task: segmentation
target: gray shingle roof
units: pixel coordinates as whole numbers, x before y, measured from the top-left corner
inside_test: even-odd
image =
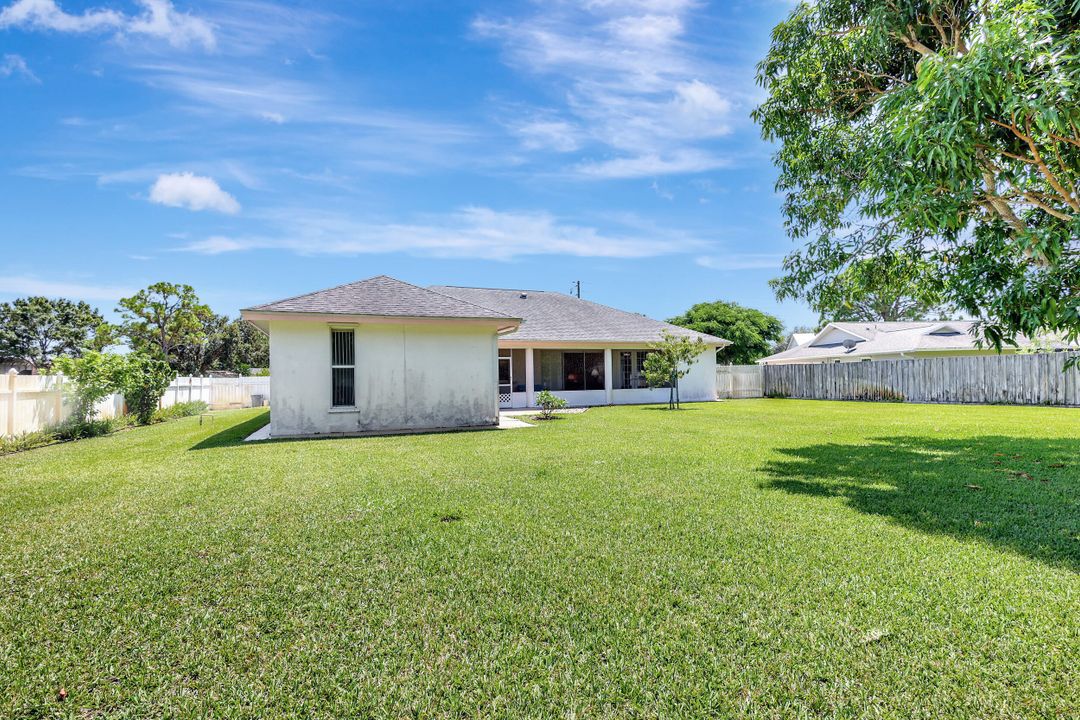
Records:
[[[392,317],[518,319],[513,316],[454,297],[410,284],[384,275],[251,307],[245,310],[263,312],[314,313]]]
[[[789,349],[762,359],[757,362],[767,364],[819,362],[834,359],[850,359],[885,354],[966,351],[979,350],[976,337],[973,332],[975,321],[911,321],[907,322],[835,322],[830,325],[844,333],[866,339],[856,340],[852,348],[845,348],[839,339],[823,344],[825,338]],[[1045,342],[1052,348],[1069,346],[1064,341],[1048,338]],[[1017,338],[1019,347],[1031,347],[1034,343],[1022,336]],[[954,330],[956,334],[940,334],[949,329]],[[986,353],[994,353],[992,349],[986,348]]]
[[[560,293],[541,291],[438,286],[431,286],[431,290],[465,301],[486,307],[513,317],[523,318],[519,330],[500,337],[507,340],[557,342],[561,341],[576,342],[602,341],[607,342],[653,342],[661,340],[664,330],[674,335],[696,337],[711,345],[726,345],[729,341],[659,321],[637,314],[620,310]]]

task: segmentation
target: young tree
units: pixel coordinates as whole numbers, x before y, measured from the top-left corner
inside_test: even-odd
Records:
[[[820,0],[800,3],[773,32],[770,50],[758,67],[758,78],[769,98],[753,112],[766,139],[781,142],[775,157],[789,235],[806,243],[784,261],[785,275],[775,287],[778,297],[815,298],[855,263],[897,252],[926,260],[941,281],[944,302],[985,320],[982,334],[994,345],[1051,330],[1075,339],[1080,333],[1080,113],[1076,81],[1080,74],[1080,14],[1075,0]]]
[[[184,364],[180,349],[185,346],[199,346],[206,341],[206,324],[212,316],[209,307],[202,303],[190,285],[158,282],[130,297],[121,299],[117,310],[122,317],[121,332],[128,340],[132,348],[165,360],[176,370]]]
[[[139,424],[146,425],[152,421],[160,399],[176,374],[167,362],[142,353],[131,353],[126,358],[120,389],[123,394],[129,410],[135,417]]]
[[[81,422],[91,421],[96,413],[96,404],[114,392],[121,392],[127,365],[127,356],[116,354],[99,352],[91,350],[76,358],[70,357],[59,357],[55,364],[56,368],[75,384],[75,401],[74,418]]]
[[[676,409],[680,408],[679,389],[679,380],[687,374],[691,365],[697,357],[707,350],[707,345],[699,338],[690,338],[665,332],[661,341],[650,345],[651,350],[646,357],[643,367],[644,374],[647,384],[651,387],[661,387],[666,384],[669,388],[669,409]]]
[[[717,350],[717,362],[732,364],[749,364],[770,354],[775,344],[783,339],[783,324],[778,318],[752,308],[745,307],[733,302],[716,301],[696,304],[683,314],[668,320],[672,324],[729,340],[733,344]]]
[[[23,359],[42,369],[47,369],[57,357],[66,356],[77,357],[93,345],[97,329],[104,324],[100,313],[85,302],[75,302],[62,298],[54,299],[38,296],[17,299],[10,303],[0,303],[0,357]]]

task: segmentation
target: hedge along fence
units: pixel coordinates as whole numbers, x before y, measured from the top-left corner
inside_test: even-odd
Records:
[[[20,375],[11,373],[0,377],[0,436],[12,437],[58,426],[70,418],[75,408],[75,384],[62,375]],[[269,377],[247,378],[182,377],[174,379],[159,401],[159,407],[166,408],[178,403],[204,401],[216,409],[231,407],[251,407],[253,396],[264,405],[269,396]],[[112,394],[95,405],[96,419],[110,419],[123,414],[125,410],[124,398],[119,394]]]
[[[1077,353],[1058,353],[987,355],[864,362],[764,366],[764,390],[766,396],[832,400],[900,401],[927,403],[959,403],[1080,406],[1080,371],[1076,367],[1064,369],[1069,357],[1080,357]]]

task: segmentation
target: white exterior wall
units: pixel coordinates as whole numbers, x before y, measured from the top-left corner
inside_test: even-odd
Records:
[[[496,389],[497,371],[497,347],[494,329],[459,325],[413,324],[363,324],[339,326],[355,330],[356,354],[355,408],[331,408],[330,323],[275,319],[270,325],[272,435],[279,436],[431,429],[496,425],[498,421]]]

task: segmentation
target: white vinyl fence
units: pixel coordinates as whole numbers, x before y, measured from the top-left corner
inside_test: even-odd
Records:
[[[208,378],[211,382],[211,397],[208,401],[213,409],[257,407],[268,405],[270,396],[270,376],[259,376],[257,377],[218,378]]]
[[[0,435],[15,436],[59,425],[70,417],[74,407],[74,384],[61,375],[20,375],[11,373],[0,377]],[[169,407],[178,403],[198,401],[207,402],[212,409],[238,408],[269,405],[270,377],[217,378],[213,377],[176,377],[168,387],[159,402],[160,407]],[[96,405],[98,419],[108,419],[124,413],[125,407],[122,395],[114,394]]]
[[[1042,353],[1038,354],[993,355],[840,363],[765,366],[765,395],[798,398],[837,400],[901,401],[925,403],[959,403],[1080,406],[1080,369],[1064,369],[1070,353]]]
[[[716,387],[718,399],[735,399],[758,398],[763,397],[763,374],[762,367],[758,365],[717,365],[716,370]]]

